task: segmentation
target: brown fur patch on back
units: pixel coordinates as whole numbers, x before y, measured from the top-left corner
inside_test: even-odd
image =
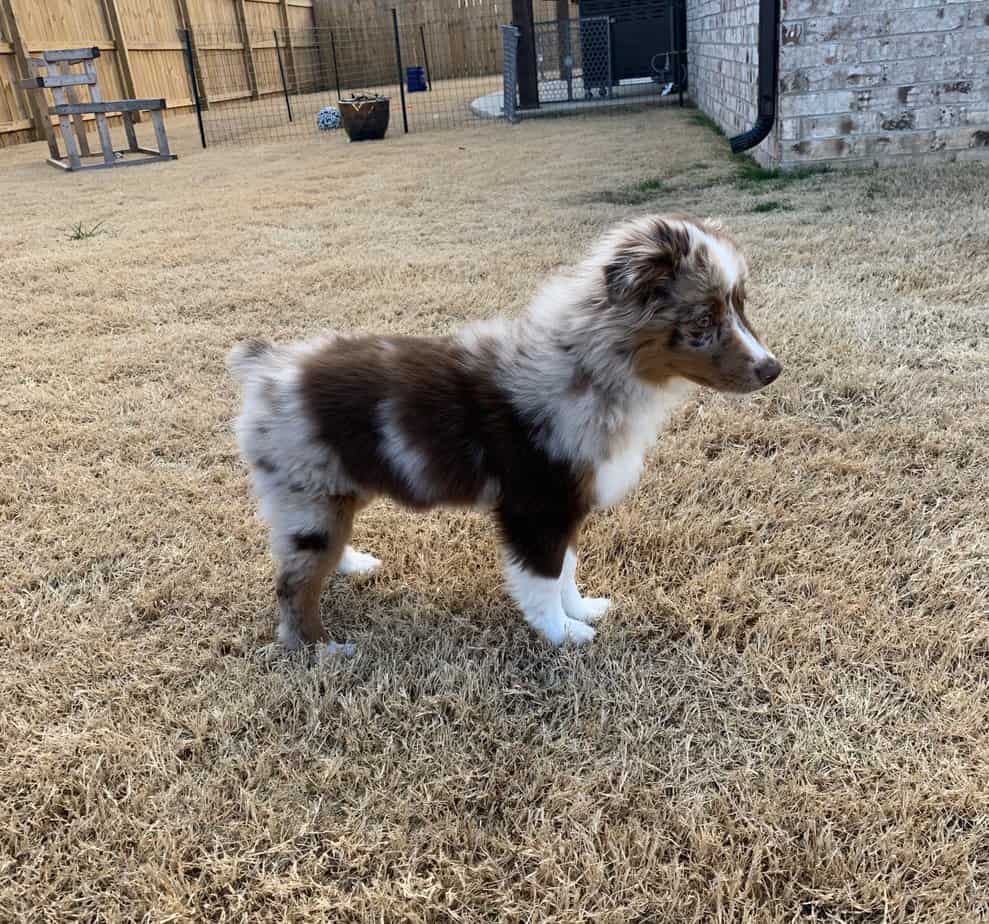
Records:
[[[300,383],[302,398],[319,438],[338,457],[347,476],[363,495],[386,494],[408,506],[424,508],[438,504],[472,505],[483,499],[492,501],[505,540],[514,555],[532,572],[558,575],[563,553],[590,507],[589,474],[568,462],[549,457],[541,425],[523,416],[499,383],[497,352],[479,345],[470,351],[450,338],[338,338],[304,360]],[[591,387],[589,376],[574,384]]]

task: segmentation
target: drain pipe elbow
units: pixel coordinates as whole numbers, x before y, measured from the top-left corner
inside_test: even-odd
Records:
[[[775,122],[779,65],[780,31],[780,0],[760,0],[758,55],[758,103],[757,120],[751,129],[733,137],[729,141],[733,153],[740,153],[756,146],[768,136]]]
[[[745,132],[730,138],[729,143],[733,153],[738,154],[755,147],[767,137],[771,131],[775,121],[775,113],[771,114],[760,115],[752,128]]]

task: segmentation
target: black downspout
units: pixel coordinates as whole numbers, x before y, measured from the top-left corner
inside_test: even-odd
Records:
[[[760,0],[758,52],[758,101],[757,120],[751,129],[730,139],[731,150],[735,153],[740,153],[756,146],[768,136],[775,122],[779,65],[780,31],[780,10],[781,0]]]

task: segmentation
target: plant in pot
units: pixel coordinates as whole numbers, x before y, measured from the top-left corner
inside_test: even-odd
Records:
[[[338,105],[344,129],[350,141],[378,140],[384,138],[389,122],[389,98],[378,94],[371,95],[359,94],[349,97],[340,99]]]

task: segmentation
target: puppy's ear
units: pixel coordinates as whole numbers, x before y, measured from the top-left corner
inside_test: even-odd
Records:
[[[612,254],[604,266],[605,283],[611,300],[615,302],[646,302],[658,288],[675,277],[690,249],[689,233],[683,223],[656,217],[617,230],[612,243]]]

